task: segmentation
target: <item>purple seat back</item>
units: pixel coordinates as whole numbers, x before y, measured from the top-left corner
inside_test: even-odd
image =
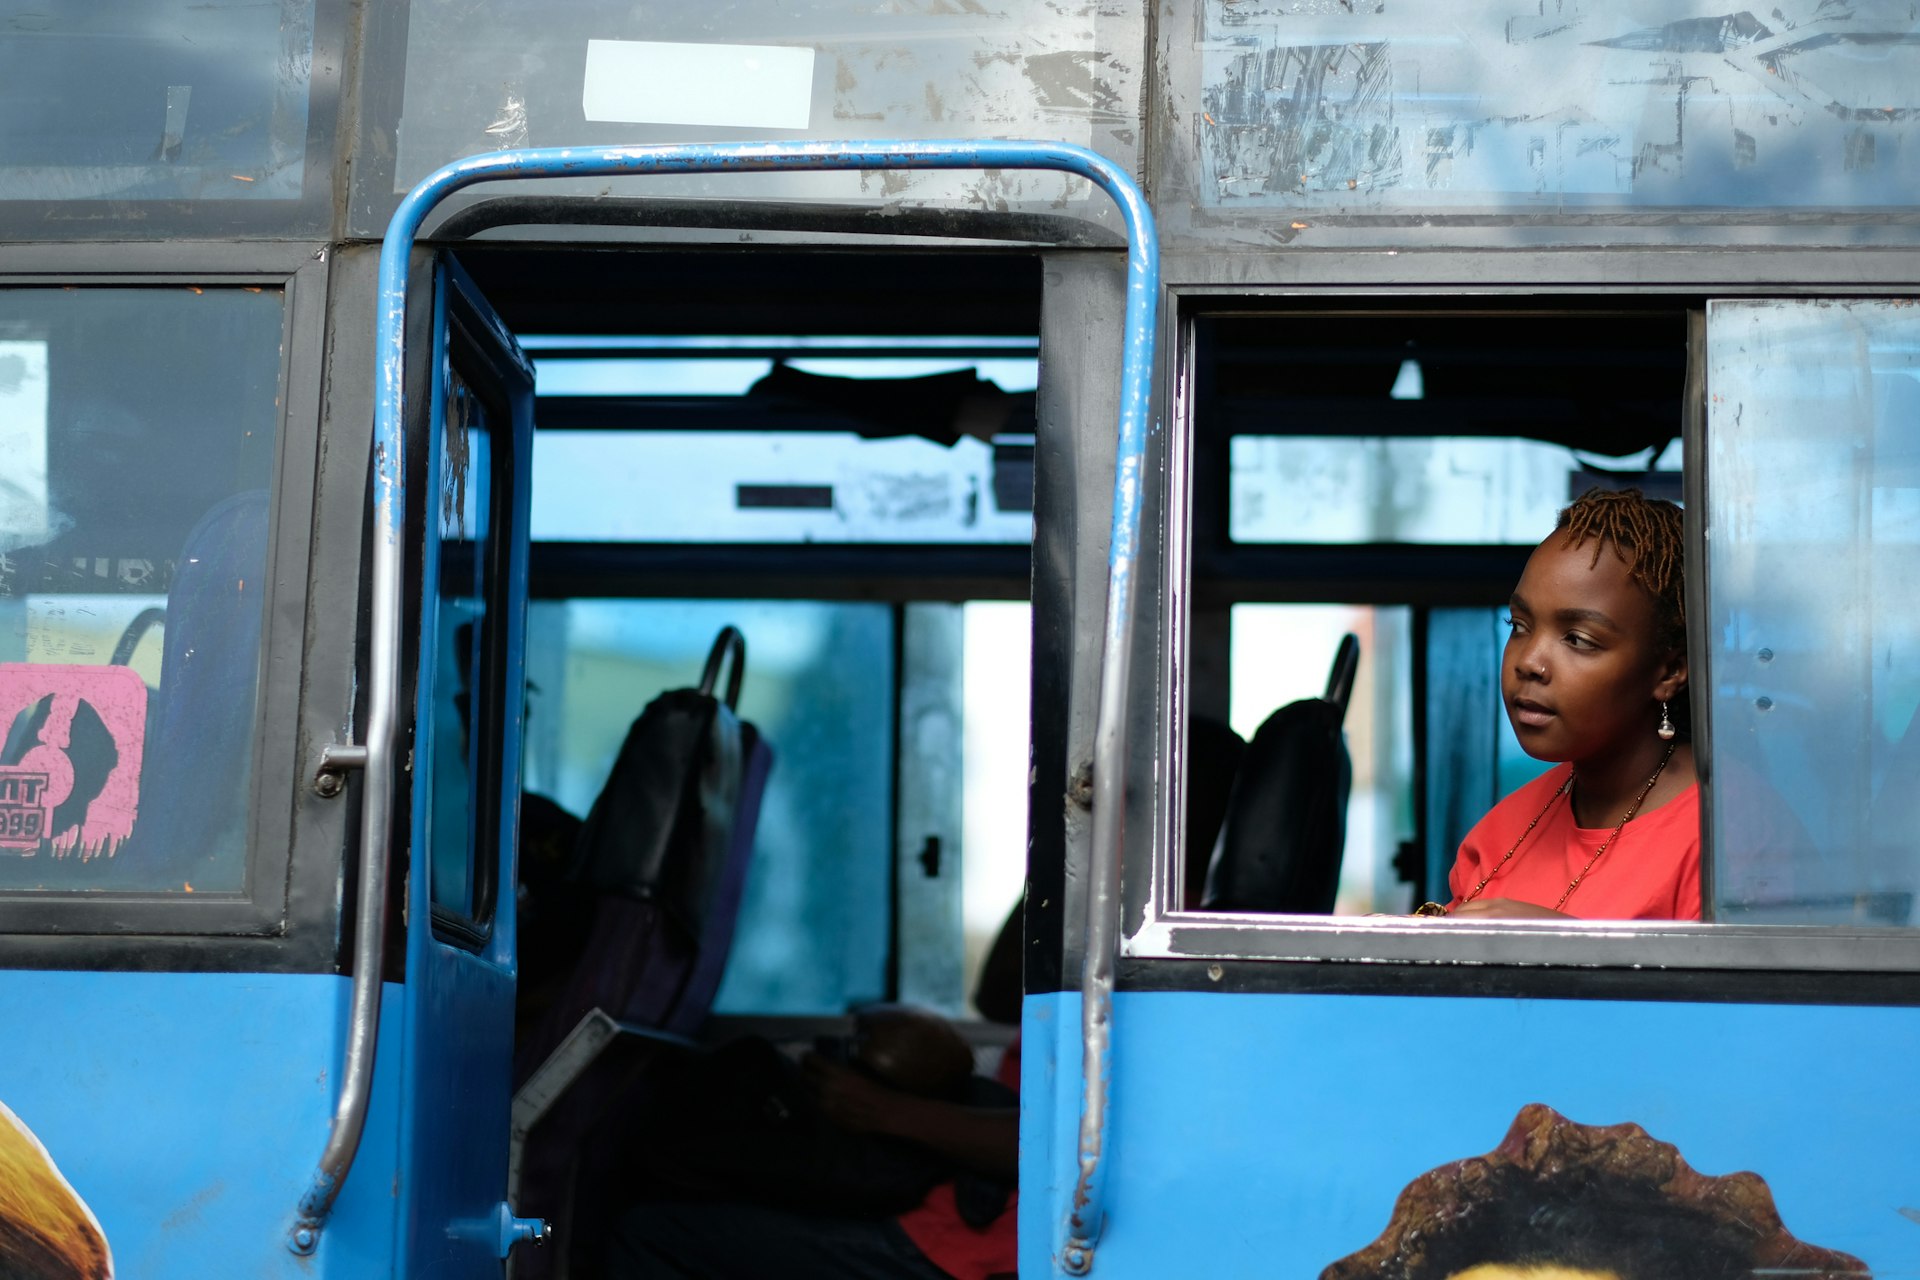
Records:
[[[588,904],[587,938],[557,998],[516,1054],[516,1078],[523,1082],[591,1009],[599,1008],[617,1021],[684,1035],[699,1029],[717,991],[733,936],[772,753],[757,731],[734,714],[745,658],[740,634],[729,626],[720,633],[699,688],[670,691],[654,699],[635,722],[581,832],[570,882]],[[724,699],[715,695],[723,653],[735,653],[734,669]]]
[[[663,1026],[668,1032],[689,1036],[695,1034],[710,1012],[729,955],[743,895],[763,794],[774,760],[772,748],[751,725],[743,725],[743,764],[731,840],[709,896],[692,969]]]

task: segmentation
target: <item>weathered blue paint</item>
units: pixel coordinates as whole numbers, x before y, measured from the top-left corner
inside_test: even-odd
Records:
[[[1523,1105],[1539,1101],[1584,1124],[1637,1123],[1707,1175],[1749,1170],[1765,1178],[1787,1227],[1804,1242],[1860,1256],[1878,1277],[1920,1276],[1919,1093],[1908,1086],[1920,1051],[1920,1008],[1896,1008],[1261,994],[1120,992],[1115,1075],[1103,1274],[1124,1280],[1181,1276],[1305,1280],[1379,1236],[1402,1189],[1421,1172],[1493,1149]],[[1024,1016],[1020,1274],[1033,1277],[1063,1272],[1050,1229],[1067,1190],[1052,1155],[1074,1138],[1059,1086],[1072,1067],[1056,1060],[1057,1029],[1079,1019],[1077,994],[1028,996]]]
[[[0,1056],[0,1098],[32,1130],[100,1221],[120,1276],[142,1280],[199,1280],[211,1276],[357,1279],[391,1274],[396,1217],[398,1053],[382,1064],[373,1082],[373,1116],[361,1148],[358,1175],[337,1200],[334,1231],[304,1260],[285,1249],[287,1209],[312,1170],[311,1135],[323,1129],[330,1114],[349,992],[347,979],[330,975],[17,971],[8,973],[3,1004],[13,1042]],[[402,1003],[387,1005],[384,1031],[399,1040]]]
[[[1105,632],[1094,750],[1094,804],[1083,999],[1080,1135],[1076,1147],[1076,1189],[1062,1234],[1062,1249],[1087,1270],[1104,1221],[1102,1181],[1105,1103],[1110,1073],[1111,996],[1118,924],[1126,702],[1143,461],[1148,428],[1159,283],[1157,231],[1144,195],[1125,172],[1090,149],[1060,143],[1025,141],[922,141],[851,144],[826,142],[537,149],[481,154],[443,166],[413,189],[395,211],[382,247],[376,327],[373,581],[368,700],[368,774],[362,833],[363,857],[385,863],[381,825],[396,774],[394,701],[399,684],[402,645],[400,571],[405,465],[404,415],[405,315],[410,254],[428,213],[449,194],[476,183],[509,179],[709,172],[758,172],[851,169],[1038,169],[1062,171],[1091,180],[1117,203],[1128,235],[1127,296]],[[344,1094],[315,1181],[301,1204],[300,1225],[317,1231],[353,1160],[352,1137],[364,1117]],[[367,977],[355,986],[355,1020],[372,1020],[378,1010],[377,985]],[[349,1081],[364,1078],[377,1043],[361,1035],[344,1074]],[[364,885],[381,877],[363,873]]]

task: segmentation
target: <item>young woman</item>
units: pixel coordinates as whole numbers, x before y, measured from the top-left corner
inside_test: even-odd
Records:
[[[1503,701],[1520,744],[1534,758],[1563,763],[1503,799],[1465,838],[1450,876],[1451,902],[1426,904],[1415,914],[1475,918],[1699,919],[1701,912],[1698,793],[1693,753],[1684,731],[1687,666],[1682,584],[1682,518],[1674,503],[1645,499],[1639,492],[1590,490],[1560,515],[1555,531],[1534,551],[1510,600],[1510,631],[1501,666]]]

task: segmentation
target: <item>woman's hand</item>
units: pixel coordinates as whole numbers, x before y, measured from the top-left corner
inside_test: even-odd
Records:
[[[1571,917],[1564,913],[1523,901],[1504,898],[1483,898],[1463,903],[1449,910],[1448,918],[1500,919],[1565,919]]]

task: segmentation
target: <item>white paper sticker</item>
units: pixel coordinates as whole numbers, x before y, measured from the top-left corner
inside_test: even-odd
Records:
[[[592,39],[588,42],[582,107],[587,121],[603,122],[803,130],[809,127],[815,50],[805,47],[629,41]]]

